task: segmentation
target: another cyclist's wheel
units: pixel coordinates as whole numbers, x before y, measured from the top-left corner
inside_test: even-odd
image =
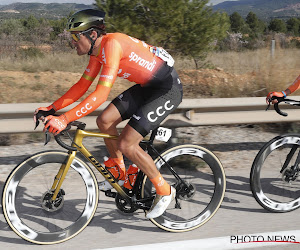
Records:
[[[299,153],[300,135],[286,134],[288,135],[279,136],[266,143],[257,155],[253,163],[250,176],[251,189],[254,197],[261,206],[266,209],[273,212],[288,212],[298,208],[300,205],[300,194],[299,165],[295,165],[297,157]]]
[[[209,220],[216,212],[220,206],[224,196],[226,183],[225,173],[220,162],[213,153],[202,147],[194,145],[181,145],[170,148],[161,154],[163,158],[174,170],[181,180],[179,180],[172,174],[164,161],[158,157],[155,161],[156,165],[167,182],[176,188],[176,196],[162,216],[150,220],[157,226],[165,230],[175,232],[189,231],[201,226]],[[147,177],[144,178],[142,193],[147,197],[151,192],[153,196],[155,191]],[[150,192],[149,185],[152,189]]]
[[[73,237],[82,231],[92,219],[97,207],[98,201],[98,185],[93,173],[87,165],[78,158],[74,159],[56,199],[52,201],[53,192],[51,189],[54,179],[63,163],[67,160],[68,154],[64,152],[54,151],[47,151],[31,156],[16,167],[9,176],[4,186],[2,203],[4,215],[9,225],[19,236],[28,241],[39,244],[52,244],[65,241]]]

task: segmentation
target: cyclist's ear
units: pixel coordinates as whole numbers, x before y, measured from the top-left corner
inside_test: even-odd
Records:
[[[91,37],[93,40],[98,38],[97,32],[94,30],[91,32]]]

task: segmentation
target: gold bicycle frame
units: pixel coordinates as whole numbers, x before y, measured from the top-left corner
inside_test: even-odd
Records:
[[[77,148],[79,152],[81,152],[84,156],[103,176],[121,196],[130,202],[130,197],[126,194],[122,188],[115,180],[108,170],[107,172],[105,167],[100,164],[96,159],[86,148],[83,144],[83,139],[86,137],[95,137],[109,139],[116,139],[119,137],[107,134],[95,132],[91,132],[80,129],[77,129],[73,140],[72,147]],[[52,199],[53,202],[56,198],[71,164],[75,157],[78,151],[69,151],[69,155],[66,162],[61,166],[59,171],[55,178],[54,182],[51,189],[54,193]]]

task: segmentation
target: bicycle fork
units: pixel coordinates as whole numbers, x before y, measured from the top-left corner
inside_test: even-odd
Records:
[[[281,174],[284,173],[284,180],[288,182],[293,181],[297,178],[299,171],[300,155],[300,151],[299,151],[295,161],[294,165],[291,166],[290,170],[287,169],[288,166],[296,151],[299,147],[298,145],[294,145],[287,156],[287,157],[280,172]]]
[[[58,173],[57,174],[54,179],[53,186],[52,184],[51,190],[54,191],[53,195],[51,199],[52,202],[55,201],[59,192],[66,175],[76,155],[76,151],[72,151],[73,152],[69,153],[69,156],[66,162],[63,164],[61,166]]]

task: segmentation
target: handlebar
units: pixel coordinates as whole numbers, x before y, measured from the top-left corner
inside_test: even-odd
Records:
[[[61,135],[64,135],[66,132],[72,143],[73,141],[68,132],[67,131],[71,129],[72,126],[74,126],[78,129],[84,130],[86,126],[86,124],[82,122],[77,121],[73,121],[67,125],[66,129],[62,131],[57,135],[54,136],[55,139],[58,144],[62,147],[68,150],[73,151],[77,151],[77,148],[75,147],[73,147],[63,142],[61,138]],[[47,130],[46,132],[49,134],[50,134]]]
[[[63,142],[61,138],[61,135],[63,135],[66,133],[72,142],[73,144],[73,140],[71,137],[68,132],[68,130],[70,130],[72,126],[74,126],[78,129],[84,130],[86,126],[86,124],[82,122],[76,121],[72,121],[74,122],[69,123],[66,128],[57,135],[54,136],[55,139],[58,144],[62,147],[68,150],[73,151],[77,151],[77,147],[73,147]],[[36,115],[36,120],[35,129],[37,128],[40,122],[39,123],[39,119],[41,119],[46,116],[51,115],[56,115],[51,112],[51,113],[47,111],[42,111],[40,110]],[[45,145],[50,141],[51,137],[51,133],[47,130],[45,132]]]
[[[277,113],[283,116],[288,116],[288,114],[280,109],[279,106],[279,104],[283,102],[290,105],[296,106],[300,106],[300,101],[295,100],[291,99],[287,99],[283,97],[279,97],[273,96],[272,98],[268,100],[269,102],[268,107],[267,105],[266,112],[269,109],[270,105],[270,104],[272,101],[273,100],[277,100],[278,102],[274,104],[274,108]]]

